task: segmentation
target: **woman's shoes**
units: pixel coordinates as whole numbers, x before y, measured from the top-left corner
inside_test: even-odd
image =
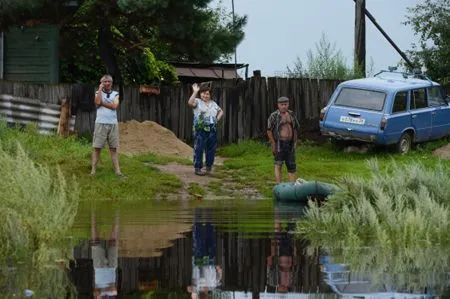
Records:
[[[195,170],[195,174],[201,176],[203,176],[208,175],[212,173],[212,167],[206,167],[206,171],[204,173],[200,168],[196,168]]]
[[[205,172],[201,172],[203,171],[199,168],[196,168],[195,170],[195,174],[201,176],[203,176],[207,174]]]

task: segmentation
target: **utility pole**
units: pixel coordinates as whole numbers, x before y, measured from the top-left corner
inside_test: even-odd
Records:
[[[355,71],[357,67],[359,72],[360,70],[364,77],[366,76],[366,35],[365,14],[366,0],[355,0],[355,42],[354,44],[355,48],[354,61]]]
[[[368,10],[364,8],[364,12],[365,14],[373,24],[394,48],[400,55],[405,61],[412,70],[416,67],[409,59],[404,52],[401,51],[401,50],[376,21],[374,17]],[[356,3],[361,0],[359,0],[352,0]]]

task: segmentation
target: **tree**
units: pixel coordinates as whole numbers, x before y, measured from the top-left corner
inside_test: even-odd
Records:
[[[450,0],[425,0],[424,3],[408,8],[408,12],[406,24],[412,26],[414,33],[420,36],[419,45],[413,45],[412,49],[408,52],[413,61],[417,62],[425,68],[427,73],[431,78],[444,84],[450,84]]]
[[[303,64],[299,56],[292,69],[288,67],[287,69],[289,77],[305,77],[321,79],[348,79],[362,76],[359,72],[352,69],[347,66],[346,61],[341,51],[336,49],[336,45],[329,41],[324,33],[322,33],[320,41],[315,44],[315,53],[310,48],[307,53],[307,59],[306,68]]]
[[[12,24],[17,25],[33,19],[61,25],[61,65],[63,81],[70,82],[96,82],[99,76],[106,71],[114,76],[116,81],[129,84],[140,83],[154,83],[162,80],[171,81],[175,79],[175,72],[168,62],[175,61],[191,61],[209,63],[228,57],[244,37],[243,28],[246,23],[246,17],[235,16],[235,21],[219,7],[215,9],[208,6],[211,0],[79,0],[76,7],[66,6],[71,1],[29,0],[0,0],[1,9],[0,16],[0,27],[5,28]]]

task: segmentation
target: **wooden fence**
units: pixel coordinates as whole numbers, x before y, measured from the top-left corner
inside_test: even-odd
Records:
[[[332,93],[340,81],[328,80],[278,78],[253,77],[248,80],[241,82],[237,85],[215,82],[212,87],[213,97],[225,112],[224,121],[219,133],[219,143],[231,143],[246,139],[259,138],[265,135],[267,119],[270,113],[276,109],[276,99],[281,96],[288,96],[291,100],[291,109],[294,110],[302,125],[301,136],[318,129],[318,117],[321,109],[327,102]],[[148,120],[154,121],[173,131],[178,138],[189,143],[192,137],[192,124],[193,118],[192,111],[187,105],[187,101],[191,93],[191,86],[186,84],[175,86],[165,86],[161,88],[159,95],[140,94],[138,87],[124,87],[123,94],[119,111],[119,120],[123,122],[131,120],[143,121]],[[0,94],[8,94],[16,96],[30,98],[49,103],[59,104],[63,98],[71,99],[73,113],[76,113],[75,130],[82,134],[93,132],[95,117],[95,108],[93,104],[95,87],[87,84],[78,84],[72,85],[62,84],[58,85],[36,84],[0,81]]]

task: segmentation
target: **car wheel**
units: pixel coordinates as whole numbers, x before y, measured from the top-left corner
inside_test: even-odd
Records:
[[[402,154],[406,154],[407,153],[411,150],[412,146],[412,135],[409,133],[404,133],[400,138],[397,144],[397,152]]]

